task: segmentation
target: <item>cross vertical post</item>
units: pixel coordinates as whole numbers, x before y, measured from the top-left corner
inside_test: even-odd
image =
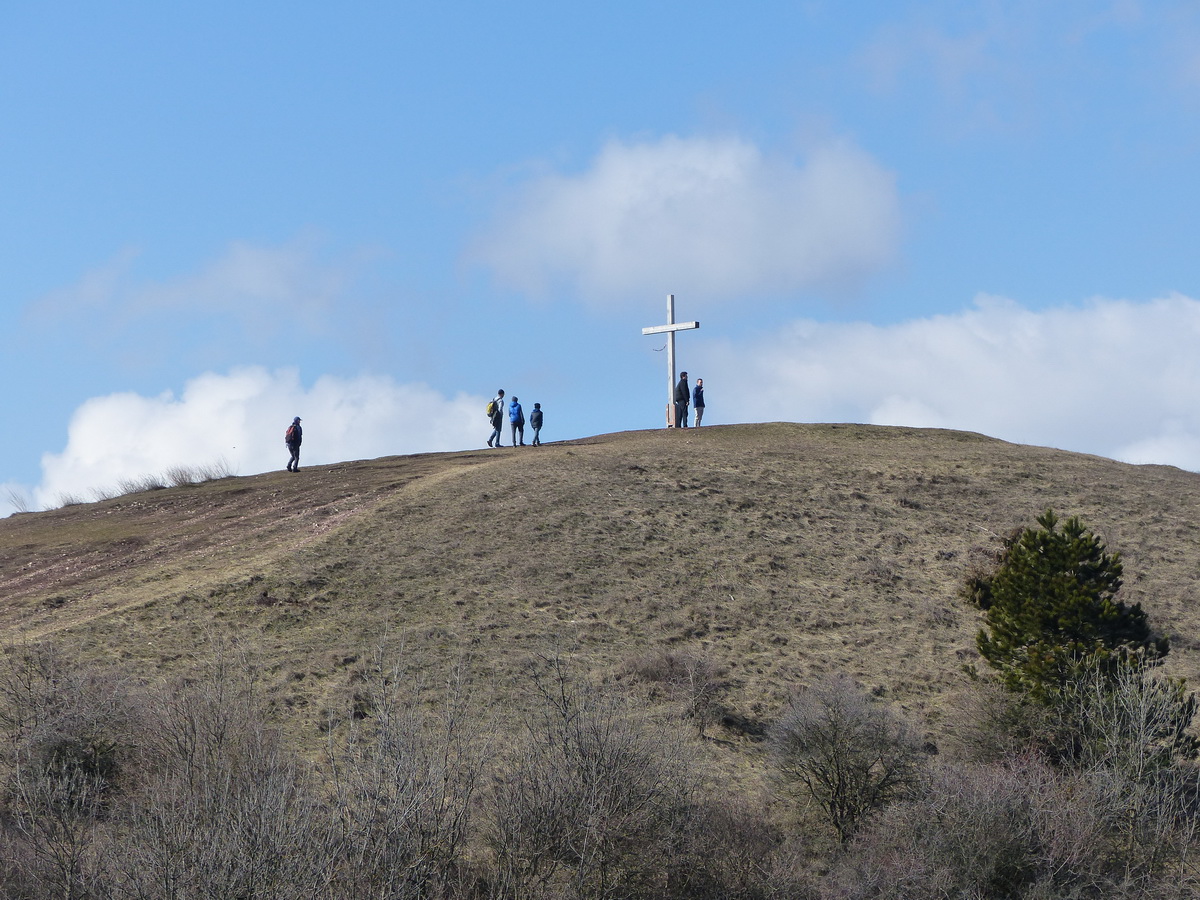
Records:
[[[674,386],[676,373],[675,354],[675,344],[676,334],[673,330],[667,333],[667,352],[668,386],[668,396],[674,401]],[[674,323],[674,295],[670,293],[667,297],[667,313],[666,324],[671,327]]]
[[[677,331],[694,329],[698,329],[701,325],[698,321],[678,323],[674,322],[674,294],[667,295],[667,325],[642,328],[642,335],[662,333],[667,333],[667,373],[668,377],[667,394],[668,426],[674,423],[674,395],[676,370],[675,359],[675,336]]]

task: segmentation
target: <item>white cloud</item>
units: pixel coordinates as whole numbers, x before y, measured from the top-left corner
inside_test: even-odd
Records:
[[[537,297],[562,289],[596,302],[643,298],[648,290],[686,294],[692,299],[743,300],[746,294],[813,289],[849,290],[891,262],[896,254],[901,217],[894,177],[862,151],[844,142],[817,147],[802,161],[767,155],[751,144],[738,138],[705,139],[668,136],[654,143],[609,142],[586,172],[576,176],[547,174],[526,183],[475,244],[472,259],[489,267],[499,282]]]
[[[1002,298],[981,297],[970,311],[891,325],[796,323],[783,333],[741,346],[720,343],[693,350],[688,369],[705,379],[710,421],[845,421],[972,430],[1011,441],[1088,452],[1137,463],[1165,463],[1200,472],[1200,362],[1194,350],[1200,337],[1200,302],[1177,294],[1148,302],[1097,299],[1085,305],[1033,312]]]
[[[995,66],[992,56],[999,33],[992,29],[984,28],[959,35],[953,35],[938,27],[923,25],[890,25],[882,28],[860,54],[859,63],[865,70],[874,89],[890,94],[899,88],[903,76],[914,69],[932,74],[943,96],[958,99],[965,95],[969,81]]]
[[[169,392],[153,398],[127,392],[89,399],[74,414],[69,425],[67,446],[61,453],[47,454],[42,458],[43,482],[32,492],[34,508],[57,506],[64,494],[92,500],[92,491],[114,488],[120,481],[163,472],[174,466],[205,466],[223,461],[237,474],[247,475],[283,467],[288,458],[282,435],[295,414],[302,417],[305,428],[302,465],[420,452],[460,449],[481,444],[487,429],[481,410],[487,399],[462,394],[449,399],[422,384],[398,384],[388,377],[365,376],[349,379],[324,376],[306,389],[295,370],[270,371],[255,366],[221,374],[208,373],[190,380],[179,397]]]
[[[318,261],[311,241],[302,240],[278,247],[262,247],[243,242],[232,242],[223,254],[197,274],[171,283],[146,285],[129,298],[135,310],[151,313],[194,310],[207,313],[226,312],[250,321],[287,315],[312,320],[331,308],[344,291],[350,277],[349,270],[341,266],[324,265]]]
[[[1175,294],[1147,302],[1097,299],[1083,305],[1031,311],[1007,299],[983,296],[969,310],[882,327],[864,323],[796,322],[780,332],[748,342],[696,341],[688,353],[688,371],[706,381],[709,423],[789,420],[939,427],[974,431],[1014,442],[1050,446],[1138,463],[1162,463],[1200,472],[1200,360],[1193,350],[1200,339],[1200,301]],[[31,497],[33,508],[55,505],[64,493],[90,498],[90,491],[177,465],[203,466],[224,458],[239,475],[281,468],[286,460],[281,434],[293,415],[302,415],[307,429],[302,464],[478,446],[487,430],[480,411],[487,398],[462,395],[448,398],[420,384],[399,384],[387,377],[323,378],[305,387],[296,371],[249,368],[193,378],[180,395],[117,394],[91,399],[72,416],[66,449],[43,457],[43,482],[32,492],[8,484],[1,488]],[[0,512],[13,506],[0,494]]]
[[[76,330],[111,347],[114,342],[143,346],[150,342],[175,345],[181,334],[194,334],[214,322],[227,343],[231,333],[242,339],[279,339],[280,335],[326,335],[346,313],[346,294],[370,253],[362,250],[350,258],[331,260],[324,258],[314,237],[304,236],[278,246],[262,246],[235,240],[194,274],[158,281],[140,275],[141,253],[128,247],[111,260],[84,275],[77,283],[47,294],[31,305],[26,314],[31,321],[50,325],[56,332]],[[148,339],[146,328],[155,336]]]

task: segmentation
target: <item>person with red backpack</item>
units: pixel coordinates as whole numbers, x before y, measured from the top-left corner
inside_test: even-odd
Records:
[[[286,470],[294,472],[298,471],[298,467],[302,437],[301,418],[297,416],[285,432],[285,442],[290,452],[290,457]]]

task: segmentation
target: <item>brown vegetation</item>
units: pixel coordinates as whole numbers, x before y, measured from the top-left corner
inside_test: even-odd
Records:
[[[161,876],[186,885],[217,865],[234,881],[202,888],[237,893],[247,884],[326,884],[326,896],[403,896],[417,882],[428,895],[735,896],[867,896],[873,879],[912,884],[912,896],[936,896],[942,882],[964,892],[998,884],[1046,891],[1081,851],[1045,806],[1073,798],[1093,811],[1091,826],[1114,850],[1072,885],[1159,884],[1163,861],[1116,870],[1122,851],[1151,852],[1146,833],[1159,834],[1179,872],[1190,849],[1190,786],[1164,790],[1123,774],[1053,773],[998,753],[980,760],[975,687],[962,671],[977,659],[978,614],[957,596],[968,573],[994,560],[1001,538],[1048,508],[1082,517],[1125,562],[1123,596],[1173,639],[1164,671],[1200,682],[1197,594],[1200,476],[938,430],[775,424],[627,433],[549,446],[386,458],[154,490],[0,521],[0,635],[18,657],[67,666],[83,705],[37,699],[38,668],[12,670],[4,723],[20,752],[6,763],[10,883],[103,884]],[[762,737],[802,687],[844,675],[903,719],[950,772],[886,811],[892,832],[869,825],[842,851],[778,786]],[[981,845],[956,862],[949,832],[944,856],[921,871],[895,872],[929,803],[977,831]],[[1173,812],[1133,833],[1113,810],[1131,791]],[[155,860],[96,855],[99,844],[121,837],[124,820],[159,830],[132,842]],[[50,732],[19,720],[28,706],[54,709]],[[214,781],[213,760],[227,772],[232,758],[253,784]],[[271,855],[284,843],[314,848],[311,856],[284,862]],[[233,647],[240,660],[237,679],[213,670]],[[90,870],[103,857],[130,868],[125,874]],[[232,864],[264,853],[261,870]],[[600,786],[615,782],[628,790],[609,797]],[[229,834],[229,815],[247,831]]]
[[[413,662],[439,666],[467,655],[500,702],[531,655],[567,650],[598,678],[629,678],[631,660],[665,650],[702,656],[723,673],[720,704],[747,720],[766,720],[817,674],[840,671],[903,707],[936,736],[953,697],[964,689],[960,666],[974,659],[978,617],[956,595],[967,570],[994,554],[1000,538],[1049,507],[1082,517],[1125,561],[1123,600],[1142,603],[1156,626],[1174,637],[1167,672],[1200,680],[1196,573],[1200,568],[1200,476],[1165,467],[1140,467],[952,431],[779,424],[625,433],[542,447],[386,458],[184,486],[0,520],[0,636],[10,643],[51,637],[80,658],[120,659],[131,674],[187,671],[214,635],[229,634],[259,649],[265,689],[279,714],[311,736],[354,686],[375,647],[401,641]]]

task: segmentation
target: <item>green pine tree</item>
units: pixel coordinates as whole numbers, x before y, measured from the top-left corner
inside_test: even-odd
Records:
[[[1103,543],[1074,516],[1060,524],[1051,509],[1037,519],[1038,528],[1027,528],[1008,539],[994,572],[972,578],[966,589],[970,599],[984,611],[985,628],[976,637],[980,653],[999,674],[1006,687],[1047,703],[1085,667],[1112,671],[1121,664],[1153,665],[1167,655],[1169,642],[1152,634],[1147,615],[1138,603],[1130,607],[1114,598],[1122,583],[1120,555],[1107,553]]]

